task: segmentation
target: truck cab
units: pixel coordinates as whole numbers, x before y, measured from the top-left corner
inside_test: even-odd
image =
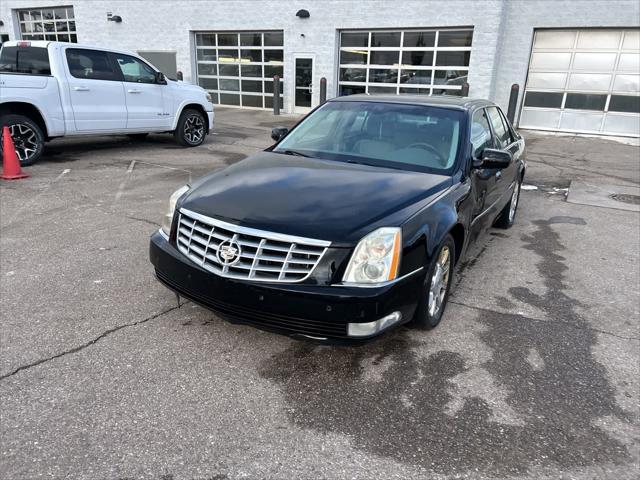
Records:
[[[58,137],[86,135],[129,135],[136,140],[150,133],[172,133],[179,144],[190,148],[203,143],[214,122],[213,104],[207,92],[198,86],[168,78],[155,67],[134,53],[69,43],[38,41],[4,42],[0,51],[0,126],[9,126],[21,165],[31,165],[41,157],[45,142]]]

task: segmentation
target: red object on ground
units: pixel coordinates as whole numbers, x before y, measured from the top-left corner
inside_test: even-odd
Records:
[[[8,180],[20,179],[29,177],[27,173],[22,172],[21,167],[8,126],[4,125],[2,133],[3,147],[3,171],[0,178]]]

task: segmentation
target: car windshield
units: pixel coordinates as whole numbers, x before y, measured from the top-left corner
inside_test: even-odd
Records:
[[[450,173],[454,166],[459,147],[464,113],[452,109],[396,103],[348,101],[328,102],[306,118],[277,145],[274,152],[302,155],[319,158],[443,174]]]

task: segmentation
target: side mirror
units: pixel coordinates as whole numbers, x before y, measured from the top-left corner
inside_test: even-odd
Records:
[[[155,79],[156,83],[158,84],[162,84],[166,85],[167,84],[165,76],[162,72],[156,72]]]
[[[483,169],[502,169],[506,168],[511,164],[513,157],[509,151],[487,148],[482,151],[482,159],[474,163],[474,168]]]
[[[289,131],[290,130],[286,127],[274,127],[271,133],[271,137],[274,141],[278,142],[280,140],[285,136],[286,136]]]

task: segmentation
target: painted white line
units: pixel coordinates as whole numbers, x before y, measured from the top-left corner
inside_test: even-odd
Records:
[[[71,171],[71,169],[64,169],[52,182],[52,183],[57,181],[65,175]]]
[[[137,160],[137,162],[142,164],[156,167],[170,170],[184,172],[188,174],[188,182],[190,183],[192,179],[192,172],[189,170],[173,167],[162,165],[152,163],[143,161]]]
[[[126,180],[124,180],[120,183],[118,191],[115,196],[114,202],[117,202],[121,197],[124,191],[124,189],[126,185]]]
[[[50,182],[38,193],[32,197],[19,208],[15,211],[11,219],[8,223],[7,226],[13,223],[24,210],[31,206],[31,204],[41,196],[49,189],[59,180],[64,176],[72,170],[67,168],[65,169],[57,176]]]
[[[136,163],[136,160],[132,160],[128,168],[126,173],[131,174],[133,170]]]

